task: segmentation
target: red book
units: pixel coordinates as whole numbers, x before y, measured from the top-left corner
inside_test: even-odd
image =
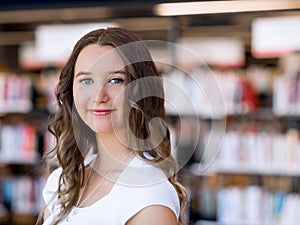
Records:
[[[21,161],[23,162],[30,163],[34,162],[35,158],[35,152],[36,134],[35,130],[32,126],[28,124],[23,124],[22,127],[22,133],[21,150],[22,154]]]

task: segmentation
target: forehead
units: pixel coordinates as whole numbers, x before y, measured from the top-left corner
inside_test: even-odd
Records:
[[[122,69],[126,66],[125,65],[118,51],[114,47],[110,46],[102,46],[95,44],[90,44],[82,49],[82,50],[78,56],[78,57],[75,64],[75,74],[80,71],[90,71],[92,72],[97,71],[101,71],[106,72],[104,71],[118,70]]]

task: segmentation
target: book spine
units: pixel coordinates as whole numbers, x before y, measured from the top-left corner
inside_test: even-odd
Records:
[[[9,124],[3,124],[0,128],[0,162],[5,163],[21,163],[30,164],[36,162],[38,154],[37,153],[37,135],[35,129],[30,125],[25,123],[17,126],[7,125]]]

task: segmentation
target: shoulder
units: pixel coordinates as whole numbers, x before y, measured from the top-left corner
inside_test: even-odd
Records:
[[[49,188],[54,186],[58,186],[58,184],[59,178],[62,172],[62,167],[61,169],[60,167],[56,169],[51,172],[47,178],[45,186],[45,188],[47,187]]]
[[[62,170],[61,168],[57,168],[51,173],[50,174],[47,179],[44,187],[42,193],[43,199],[46,205],[50,205],[51,203],[54,199],[56,195],[58,189],[59,183],[59,178],[62,172]]]
[[[161,205],[153,205],[145,208],[141,210],[130,218],[126,223],[126,225],[137,225],[141,224],[146,225],[158,224],[171,225],[178,225],[178,220],[173,212],[173,211],[166,207]]]

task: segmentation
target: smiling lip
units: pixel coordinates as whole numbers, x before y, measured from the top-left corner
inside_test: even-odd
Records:
[[[95,109],[91,109],[93,110],[88,110],[94,115],[99,116],[103,116],[111,114],[113,111],[116,111],[114,110],[105,110]]]

